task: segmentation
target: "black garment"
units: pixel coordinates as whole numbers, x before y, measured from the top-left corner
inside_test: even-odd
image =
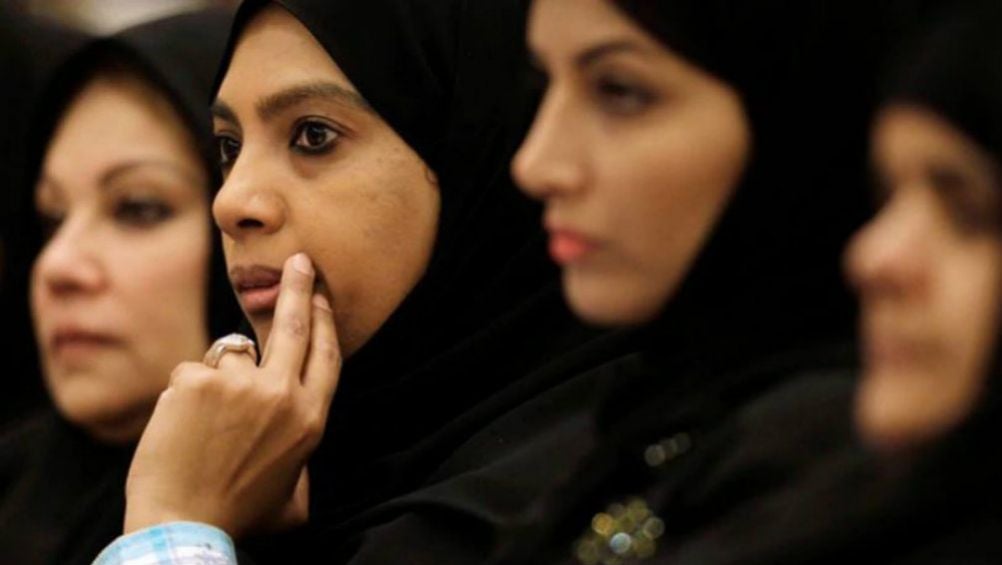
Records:
[[[84,36],[26,16],[13,13],[6,7],[0,7],[0,70],[8,87],[0,92],[0,223],[0,240],[3,246],[3,254],[0,258],[0,310],[8,327],[29,327],[27,273],[32,253],[24,235],[27,217],[33,216],[32,200],[24,178],[25,168],[25,140],[31,124],[29,119],[40,94],[41,87],[55,67],[85,40]],[[44,403],[44,391],[37,377],[37,356],[30,332],[15,331],[4,340],[3,357],[9,365],[20,369],[19,373],[5,380],[5,392],[0,402],[0,431]]]
[[[323,442],[311,461],[311,525],[290,536],[265,538],[248,544],[258,556],[284,561],[294,549],[321,550],[332,561],[382,547],[374,528],[427,510],[404,501],[421,497],[442,475],[441,465],[460,444],[513,407],[528,405],[543,391],[560,386],[620,351],[627,340],[583,329],[565,308],[556,269],[546,257],[539,206],[520,195],[509,178],[509,163],[530,122],[538,95],[518,85],[527,68],[524,52],[525,1],[483,2],[460,0],[293,1],[278,2],[307,27],[373,108],[422,158],[437,175],[442,205],[433,257],[424,277],[368,344],[346,361]],[[238,13],[233,40],[265,2],[246,2]],[[479,464],[490,460],[490,451],[482,451]]]
[[[792,546],[845,529],[846,523],[824,521],[824,501],[845,497],[880,480],[871,458],[856,444],[849,419],[855,361],[851,347],[855,307],[841,281],[840,261],[843,244],[865,216],[865,144],[880,62],[908,22],[909,6],[893,2],[861,8],[851,3],[776,1],[748,3],[707,0],[660,2],[617,0],[616,5],[674,52],[726,82],[740,94],[752,129],[752,161],[728,207],[689,275],[658,321],[647,330],[647,349],[609,386],[597,415],[595,445],[561,485],[527,512],[523,527],[510,533],[495,563],[671,563],[676,564],[773,563]],[[815,513],[819,520],[798,520]]]
[[[100,444],[49,409],[9,432],[0,442],[0,562],[23,564],[89,564],[121,531],[124,515],[124,484],[134,445],[114,447]],[[48,141],[61,115],[77,94],[104,64],[120,64],[165,94],[200,143],[205,166],[211,179],[219,179],[206,103],[218,61],[222,54],[230,17],[221,13],[201,13],[174,17],[132,28],[110,38],[93,41],[81,48],[59,68],[42,99],[29,146],[29,171],[37,176]],[[210,336],[215,337],[235,329],[242,318],[227,279],[220,245],[213,245],[208,293]],[[42,244],[37,225],[25,226],[21,237],[35,256]],[[219,184],[215,181],[205,189],[212,192]]]

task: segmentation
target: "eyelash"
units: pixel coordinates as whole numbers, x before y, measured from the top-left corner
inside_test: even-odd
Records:
[[[327,123],[316,119],[304,119],[295,125],[289,147],[294,151],[303,155],[314,156],[327,154],[335,148],[342,134],[338,129]],[[312,146],[299,142],[307,141],[310,134],[319,132],[323,134],[324,138],[318,145]]]
[[[612,115],[626,117],[640,115],[656,102],[657,96],[650,90],[631,81],[608,75],[604,75],[595,79],[592,84],[593,94],[598,104],[602,110]]]
[[[126,198],[120,199],[114,206],[113,215],[116,220],[131,227],[143,228],[156,226],[170,219],[175,211],[166,203],[155,198]]]
[[[218,156],[220,168],[224,171],[230,169],[239,155],[241,144],[234,136],[222,133],[215,136],[217,148],[219,152]]]
[[[129,228],[137,228],[142,229],[155,227],[167,221],[174,216],[174,209],[169,205],[161,200],[154,198],[141,198],[123,197],[112,205],[111,216],[117,222]],[[38,212],[38,221],[43,240],[47,242],[57,233],[65,220],[65,214],[52,212]]]
[[[299,154],[307,156],[317,156],[327,154],[334,149],[343,134],[339,129],[325,122],[315,118],[308,118],[300,121],[294,126],[289,144],[290,149]],[[232,134],[220,133],[215,136],[217,146],[219,153],[219,164],[224,172],[229,170],[239,156],[241,145],[240,141]],[[318,145],[312,146],[308,144],[309,140],[306,136],[322,132],[324,138]]]

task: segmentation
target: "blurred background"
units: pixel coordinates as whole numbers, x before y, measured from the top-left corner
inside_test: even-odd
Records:
[[[62,24],[99,34],[112,33],[126,27],[146,21],[169,15],[211,6],[235,7],[240,0],[3,0],[14,10],[57,21]]]

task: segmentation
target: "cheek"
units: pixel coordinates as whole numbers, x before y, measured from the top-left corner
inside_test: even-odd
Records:
[[[922,363],[906,373],[872,375],[862,383],[857,408],[857,418],[865,435],[888,448],[925,442],[943,434],[963,420],[976,403],[986,378],[997,340],[1000,302],[999,291],[1000,262],[997,250],[986,247],[971,248],[944,235],[938,240],[942,243],[928,253],[940,258],[931,269],[927,287],[928,306],[921,317],[922,333],[934,341]]]
[[[420,162],[388,162],[372,168],[377,174],[358,174],[329,183],[311,199],[293,203],[297,225],[296,238],[316,263],[330,290],[339,330],[346,354],[370,337],[418,282],[430,261],[438,219],[439,203],[437,190],[429,181]]]
[[[985,377],[997,343],[1000,305],[1000,258],[996,243],[982,245],[975,249],[959,250],[940,270],[937,307],[943,323],[939,330],[940,337],[950,344],[951,373],[956,375],[953,386],[958,392],[958,396],[972,396]]]
[[[636,144],[641,149],[635,156],[618,161],[614,176],[616,183],[610,183],[608,206],[615,211],[616,231],[621,234],[624,251],[642,270],[644,275],[659,284],[672,286],[684,276],[684,271],[696,256],[734,190],[744,166],[744,153],[740,145],[730,148],[703,137],[698,129],[687,135],[684,129],[676,135],[664,135],[672,129],[665,125],[658,136]]]
[[[31,316],[36,333],[36,337],[40,336],[47,320],[49,306],[44,286],[38,273],[37,259],[36,263],[31,272],[29,285]]]
[[[117,254],[114,264],[115,278],[129,309],[129,316],[144,326],[141,335],[151,338],[145,341],[144,349],[159,349],[165,363],[173,364],[189,358],[200,350],[206,339],[208,268],[211,240],[208,224],[200,216],[177,222],[141,244],[130,245]]]

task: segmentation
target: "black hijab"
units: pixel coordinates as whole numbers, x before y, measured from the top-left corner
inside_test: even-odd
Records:
[[[91,563],[103,547],[120,534],[124,511],[124,484],[134,446],[105,446],[97,442],[49,409],[3,438],[0,448],[0,559],[5,563]],[[230,17],[221,13],[201,13],[178,16],[131,28],[114,36],[93,41],[84,46],[63,64],[45,90],[29,144],[29,171],[37,176],[50,138],[63,113],[83,87],[107,65],[122,66],[166,95],[199,144],[205,167],[213,181],[208,190],[218,187],[218,170],[206,100],[210,93],[217,64],[222,54]],[[218,235],[214,235],[210,277],[208,321],[212,338],[237,328],[241,317],[226,275]],[[35,255],[43,243],[37,224],[25,230]],[[27,270],[18,275],[27,279]]]
[[[3,245],[2,270],[0,274],[0,307],[8,327],[25,328],[30,324],[27,302],[27,279],[24,274],[32,259],[33,250],[25,235],[28,217],[33,216],[32,200],[24,178],[26,170],[25,140],[30,126],[29,119],[40,94],[41,87],[55,67],[85,40],[83,35],[16,13],[5,7],[0,7],[0,69],[11,88],[4,89],[0,96],[0,187],[3,203],[0,207],[0,235]],[[30,332],[12,331],[4,341],[3,356],[11,366],[20,369],[5,382],[7,389],[0,404],[0,430],[45,402],[44,390],[37,376],[37,356]]]
[[[666,370],[698,373],[701,388],[709,374],[722,375],[772,357],[828,343],[852,341],[856,308],[841,274],[841,250],[850,235],[865,219],[868,207],[865,140],[876,94],[877,63],[894,35],[890,6],[863,10],[834,2],[799,2],[779,0],[751,3],[710,0],[651,2],[643,0],[609,0],[671,50],[725,82],[741,96],[752,134],[751,160],[731,200],[688,275],[657,321],[647,328],[647,354],[659,374]]]
[[[594,364],[618,347],[618,338],[604,339],[580,327],[563,305],[556,268],[546,258],[540,208],[518,193],[509,175],[509,163],[531,120],[538,94],[521,87],[519,79],[528,71],[523,42],[526,1],[480,2],[469,0],[377,0],[362,2],[315,0],[282,0],[277,2],[305,25],[381,117],[414,149],[437,175],[442,206],[436,242],[429,267],[421,281],[368,344],[346,361],[324,440],[311,462],[311,527],[331,526],[389,498],[415,489],[461,441],[498,415]],[[245,1],[238,14],[230,48],[243,27],[267,2]]]

